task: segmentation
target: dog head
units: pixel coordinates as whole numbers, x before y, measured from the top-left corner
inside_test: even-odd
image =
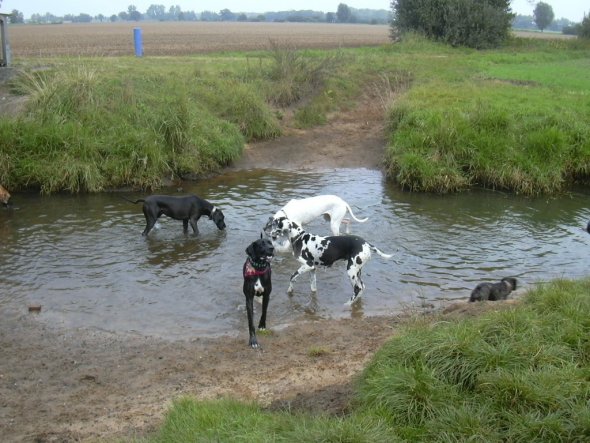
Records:
[[[270,235],[274,241],[280,236],[287,234],[286,235],[290,237],[293,230],[297,230],[299,227],[297,224],[291,221],[287,217],[282,216],[272,219],[272,225],[270,231]]]
[[[223,212],[219,209],[215,207],[211,210],[210,216],[209,218],[214,222],[219,230],[222,230],[226,228],[226,226],[224,220],[224,216]]]
[[[513,291],[517,289],[517,278],[507,277],[506,278],[502,278],[501,282],[503,282],[509,292]]]
[[[9,205],[9,201],[11,197],[10,193],[1,185],[0,186],[0,203],[2,203],[2,205],[6,207]]]
[[[251,260],[257,263],[269,263],[274,255],[274,247],[271,241],[267,238],[262,236],[261,234],[260,238],[253,242],[247,247],[245,252]]]

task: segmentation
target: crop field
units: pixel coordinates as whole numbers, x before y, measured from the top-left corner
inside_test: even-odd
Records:
[[[176,22],[149,22],[131,23],[66,24],[46,25],[12,25],[9,29],[9,37],[13,58],[24,57],[85,56],[121,56],[134,54],[133,30],[136,26],[142,29],[144,56],[167,56],[186,55],[222,51],[267,50],[271,41],[292,46],[297,49],[310,48],[330,48],[381,45],[389,42],[389,27],[384,25],[326,24],[296,23]]]

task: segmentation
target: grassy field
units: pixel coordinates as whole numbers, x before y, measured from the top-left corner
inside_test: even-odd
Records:
[[[119,23],[71,24],[41,25],[11,25],[10,30],[10,43],[14,57],[97,56],[113,56],[134,55],[133,30],[136,26],[142,29],[144,56],[173,56],[190,55],[223,51],[247,51],[268,49],[270,40],[289,43],[293,48],[333,48],[378,45],[389,43],[389,27],[385,25],[375,25],[290,23],[192,22],[150,22],[132,23]]]

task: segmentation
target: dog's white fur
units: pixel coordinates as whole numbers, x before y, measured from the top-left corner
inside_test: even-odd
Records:
[[[272,217],[272,221],[276,220],[280,217],[286,217],[291,221],[302,226],[321,216],[330,221],[330,225],[333,235],[340,235],[340,226],[348,210],[353,219],[358,222],[366,222],[369,218],[360,219],[356,218],[347,202],[335,195],[319,195],[317,196],[300,199],[292,199]]]

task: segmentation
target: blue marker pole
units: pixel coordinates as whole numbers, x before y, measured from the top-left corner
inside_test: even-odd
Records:
[[[135,54],[138,58],[139,57],[143,56],[143,50],[142,33],[141,28],[134,28],[134,42]]]

